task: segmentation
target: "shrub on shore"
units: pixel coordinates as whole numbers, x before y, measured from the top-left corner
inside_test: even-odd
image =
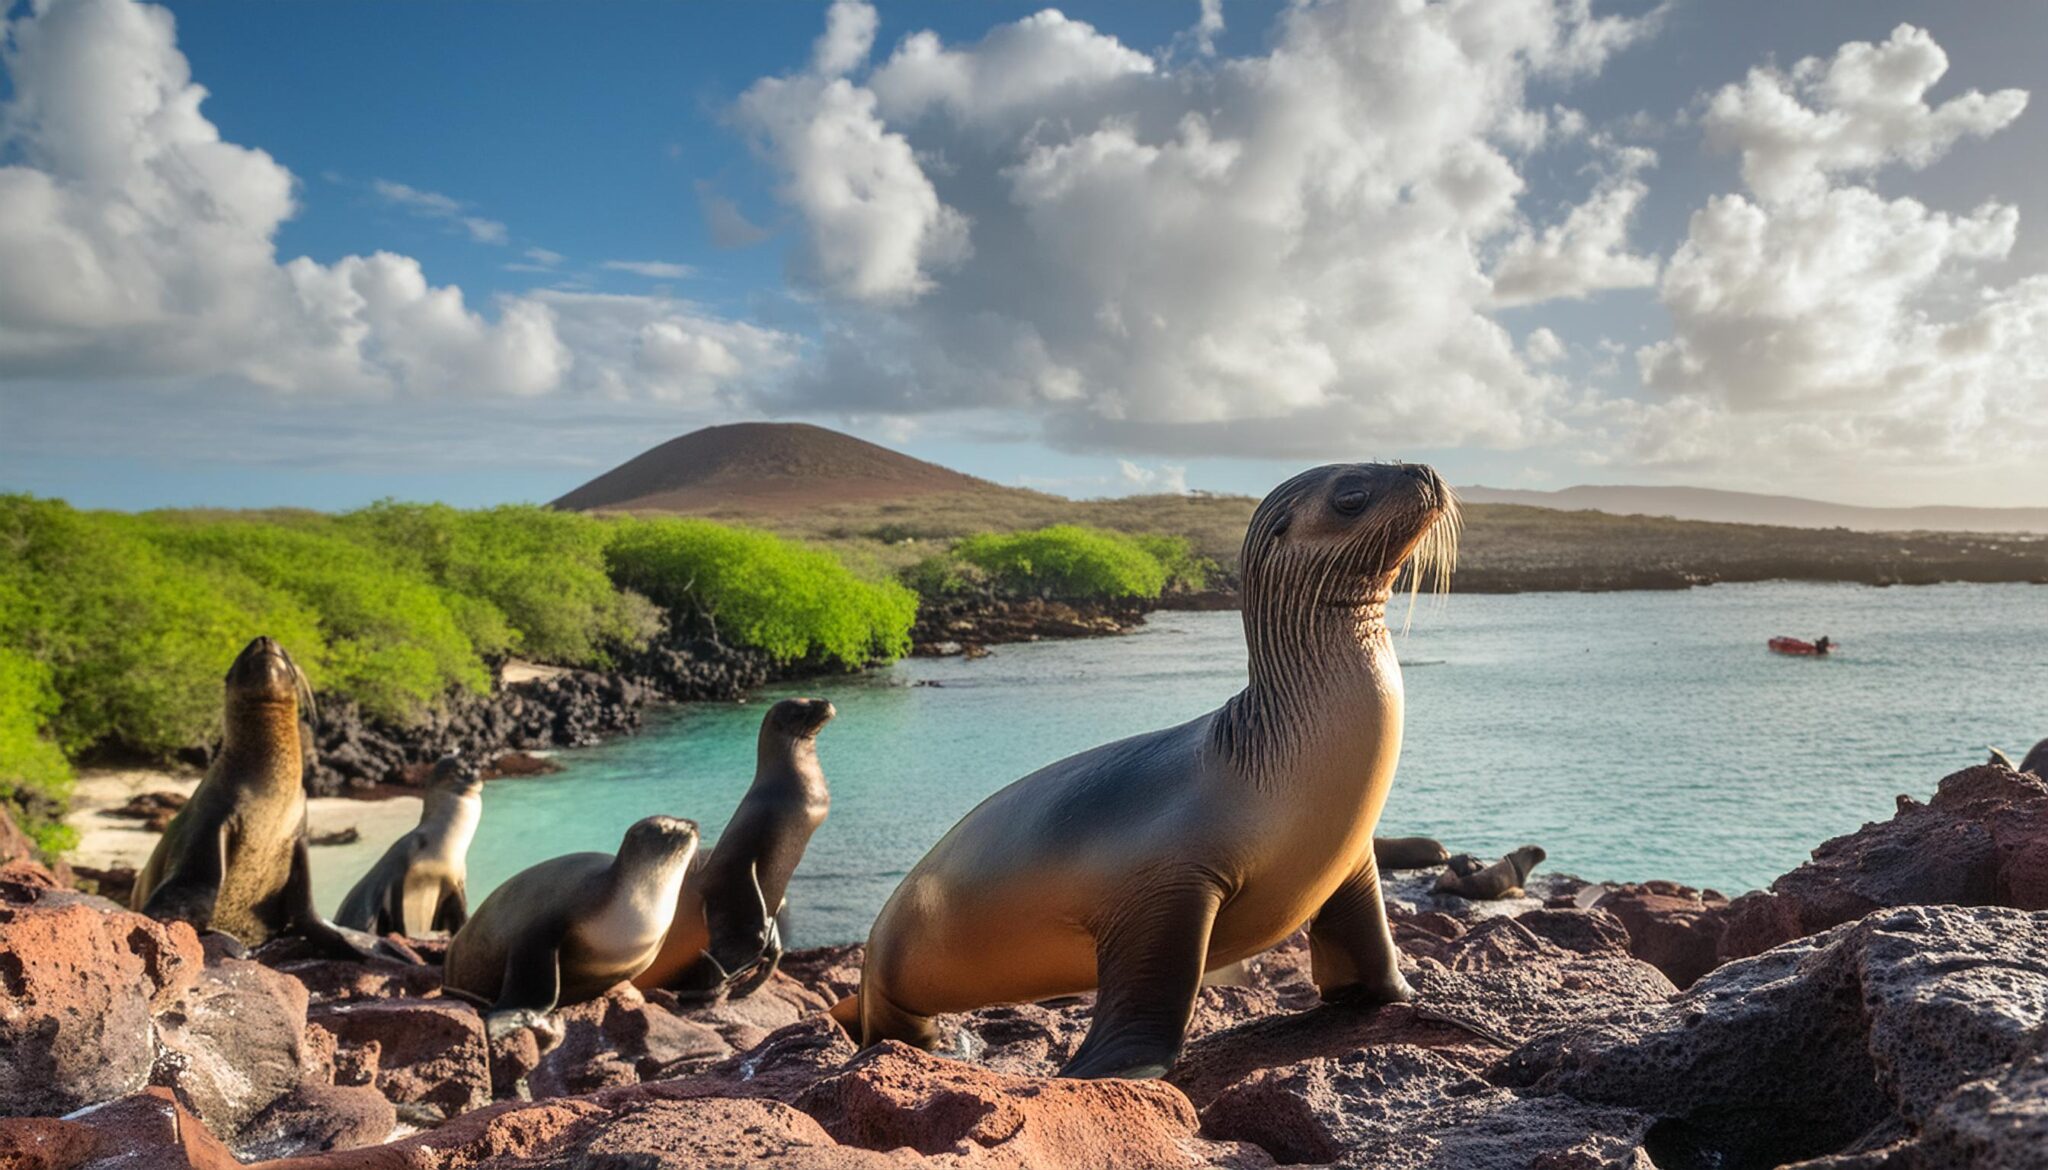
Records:
[[[979,534],[959,540],[948,553],[929,558],[906,570],[905,579],[927,597],[944,597],[987,587],[1004,596],[1053,598],[1067,601],[1155,599],[1168,590],[1196,590],[1205,586],[1209,562],[1193,552],[1186,538],[1161,535],[1135,535],[1065,524],[1024,532]]]
[[[45,853],[58,853],[75,845],[75,832],[62,822],[73,779],[67,758],[44,730],[59,706],[48,667],[22,653],[0,647],[0,801],[17,810],[21,827]]]
[[[782,663],[809,660],[832,662],[851,668],[907,653],[917,597],[898,583],[861,581],[835,556],[764,532],[697,519],[666,518],[617,520],[605,555],[613,580],[672,612],[693,614],[713,625],[725,639],[761,649]]]
[[[857,665],[906,653],[916,597],[898,584],[862,582],[832,555],[770,535],[701,521],[609,520],[524,506],[465,511],[434,505],[379,504],[353,513],[172,511],[139,514],[81,511],[57,500],[0,495],[0,719],[0,798],[68,786],[66,759],[99,747],[163,757],[210,739],[217,728],[223,672],[250,636],[268,634],[287,646],[319,691],[354,700],[373,717],[402,726],[427,718],[453,690],[487,691],[492,661],[513,652],[560,665],[602,667],[661,632],[664,609],[713,620],[726,641],[790,662],[812,660]]]

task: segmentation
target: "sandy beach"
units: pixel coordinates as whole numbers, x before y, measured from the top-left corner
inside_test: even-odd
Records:
[[[71,863],[104,870],[122,866],[140,869],[160,836],[145,829],[141,821],[103,815],[104,810],[121,807],[134,797],[148,792],[175,791],[189,796],[200,780],[199,772],[145,769],[86,769],[79,772],[67,821],[79,832],[79,846],[65,856]],[[341,875],[359,875],[395,838],[417,825],[421,802],[417,797],[399,795],[386,799],[311,798],[308,802],[309,829],[315,835],[355,827],[360,839],[352,845],[321,847],[312,852],[317,886],[324,889]]]

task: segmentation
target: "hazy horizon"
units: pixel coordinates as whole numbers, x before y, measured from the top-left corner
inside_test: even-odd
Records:
[[[1811,6],[1527,0],[1230,4],[648,6],[628,19],[574,8],[39,0],[10,7],[0,51],[0,486],[101,506],[350,506],[386,496],[474,504],[549,499],[663,440],[707,424],[759,417],[818,422],[992,481],[1081,498],[1190,488],[1255,496],[1306,463],[1368,458],[1426,459],[1456,483],[1542,491],[1578,485],[1702,487],[1866,506],[2048,507],[2048,242],[2034,229],[2048,130],[2032,103],[2048,9],[1993,4]]]

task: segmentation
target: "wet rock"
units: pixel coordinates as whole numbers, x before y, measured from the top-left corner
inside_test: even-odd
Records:
[[[307,993],[302,984],[252,961],[228,959],[207,964],[191,988],[156,1016],[156,1028],[161,1051],[151,1075],[152,1083],[173,1088],[181,1103],[206,1122],[211,1131],[232,1141],[254,1117],[295,1089],[307,1073],[309,1053],[306,1046]]]
[[[1720,956],[1724,960],[1756,954],[1791,939],[1815,934],[1885,907],[1911,905],[2008,906],[2025,910],[2048,909],[2048,780],[1986,764],[1943,778],[1932,801],[1924,804],[1901,796],[1897,815],[1821,845],[1807,863],[1775,880],[1768,890],[1745,895],[1730,903]]]
[[[400,999],[330,1003],[313,1008],[310,1019],[335,1035],[341,1054],[374,1043],[377,1047],[376,1088],[399,1108],[402,1117],[429,1124],[487,1105],[492,1099],[490,1053],[481,1016],[473,1007],[447,999]]]
[[[175,791],[154,791],[138,794],[119,807],[101,810],[100,816],[138,820],[146,831],[160,833],[166,829],[170,821],[188,800],[186,794]]]
[[[1590,904],[1616,917],[1628,931],[1631,953],[1661,970],[1678,987],[1684,989],[1718,965],[1729,900],[1714,891],[1700,891],[1671,882],[1654,881],[1613,886],[1593,895]]]
[[[0,875],[11,874],[0,886],[0,1113],[19,1116],[58,1115],[144,1088],[157,1054],[151,1012],[172,1005],[197,980],[203,957],[196,934],[185,924],[163,925],[93,897],[55,888],[47,871],[19,861]]]
[[[670,1075],[710,1066],[734,1052],[711,1026],[678,1017],[663,1008],[651,1005],[631,984],[620,984],[599,998],[556,1011],[555,1020],[563,1033],[560,1043],[541,1057],[526,1079],[534,1097],[570,1096],[616,1085],[635,1084],[661,1069]]]
[[[2001,1091],[1994,1087],[1958,1094],[1967,1083],[2027,1083],[2038,1031],[2048,1019],[2048,915],[1995,908],[1910,907],[1876,912],[1863,920],[1721,967],[1668,1003],[1640,1003],[1600,1020],[1552,1031],[1515,1052],[1494,1076],[1505,1086],[1637,1110],[1660,1118],[1644,1143],[1659,1165],[1765,1166],[1885,1145],[1941,1124],[1962,1129],[1991,1115]]]

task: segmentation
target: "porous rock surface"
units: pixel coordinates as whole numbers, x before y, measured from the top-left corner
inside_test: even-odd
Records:
[[[859,946],[799,951],[751,998],[702,1004],[623,986],[555,1014],[556,1046],[531,1031],[488,1042],[477,1009],[438,991],[439,942],[410,940],[425,966],[303,958],[285,945],[244,960],[64,886],[31,860],[0,867],[0,1113],[0,1167],[222,1166],[259,1161],[288,1170],[522,1170],[558,1166],[676,1170],[709,1166],[1030,1168],[1335,1166],[1463,1170],[1801,1166],[1801,1170],[2048,1168],[2048,911],[2033,904],[2030,866],[2048,787],[1995,768],[1951,776],[1933,801],[1829,844],[1773,888],[1773,924],[1834,920],[1744,959],[1712,966],[1744,903],[1662,882],[1606,887],[1551,873],[1530,881],[1527,897],[1480,903],[1429,894],[1427,870],[1390,881],[1390,910],[1415,1001],[1369,1009],[1320,1004],[1303,935],[1214,977],[1201,991],[1183,1057],[1163,1081],[1064,1082],[1052,1076],[1087,1033],[1091,996],[941,1017],[938,1054],[889,1043],[862,1053],[825,1013],[857,985]],[[1947,846],[1962,877],[1935,872],[1922,851]],[[1945,890],[1948,905],[1909,900]]]

